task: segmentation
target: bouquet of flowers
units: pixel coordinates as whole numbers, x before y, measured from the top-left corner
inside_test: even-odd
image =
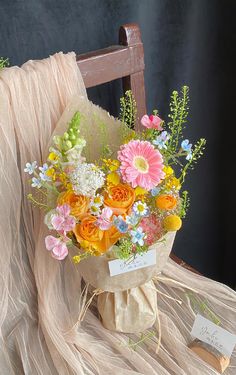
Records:
[[[164,247],[169,255],[175,234],[181,227],[189,205],[189,199],[187,191],[180,192],[187,173],[191,169],[202,154],[205,144],[205,139],[201,139],[193,146],[188,139],[184,139],[183,132],[187,119],[189,98],[188,87],[184,86],[180,94],[175,90],[171,97],[169,121],[165,123],[159,116],[155,109],[151,115],[144,115],[141,120],[140,130],[135,131],[136,112],[135,103],[131,92],[127,92],[121,100],[119,144],[108,143],[106,124],[100,124],[99,134],[93,134],[100,139],[100,156],[95,160],[88,160],[89,148],[86,137],[81,130],[81,123],[86,120],[83,112],[76,111],[62,134],[53,136],[53,143],[50,147],[47,162],[38,167],[37,162],[27,163],[24,171],[30,174],[30,181],[35,193],[28,196],[32,203],[45,210],[44,221],[51,233],[45,237],[45,247],[54,258],[61,261],[67,257],[71,248],[71,259],[81,267],[81,272],[85,280],[107,292],[120,293],[128,289],[149,283],[156,270],[154,266],[131,272],[139,277],[117,274],[112,277],[106,264],[112,260],[118,260],[127,265],[144,256],[154,247],[156,255]],[[107,294],[100,303],[103,319],[107,312],[101,306],[109,306]],[[140,278],[141,272],[146,278]]]

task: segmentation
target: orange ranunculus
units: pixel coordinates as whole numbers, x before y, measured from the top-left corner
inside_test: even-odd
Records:
[[[135,192],[133,188],[126,184],[119,184],[115,186],[111,186],[106,194],[105,193],[104,200],[104,205],[110,207],[115,215],[121,215],[127,213],[133,204],[135,199]]]
[[[157,208],[161,209],[162,210],[171,210],[175,208],[177,203],[177,199],[172,195],[166,194],[165,194],[158,196],[156,199],[156,204]]]
[[[85,214],[87,213],[89,206],[89,198],[82,195],[75,195],[73,191],[69,190],[69,191],[64,192],[59,195],[57,202],[58,205],[68,204],[71,208],[71,215],[75,216],[76,218],[80,218]]]
[[[83,217],[80,223],[75,226],[74,231],[76,238],[79,243],[83,243],[84,241],[88,241],[91,246],[96,250],[102,253],[106,252],[110,247],[116,243],[121,236],[121,233],[113,226],[108,230],[104,231],[100,229],[95,223],[97,219],[93,216],[88,214]]]

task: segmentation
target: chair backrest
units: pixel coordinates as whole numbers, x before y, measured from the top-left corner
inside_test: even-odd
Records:
[[[77,62],[84,80],[86,88],[93,87],[122,77],[123,91],[132,90],[137,106],[137,113],[136,128],[139,128],[140,119],[146,112],[145,90],[144,79],[144,53],[140,30],[138,24],[127,24],[120,27],[119,34],[119,45],[117,45],[83,54],[77,56]]]

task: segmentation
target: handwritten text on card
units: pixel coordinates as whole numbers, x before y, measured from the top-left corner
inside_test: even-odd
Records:
[[[110,276],[113,276],[126,273],[129,272],[143,268],[157,264],[156,263],[156,250],[149,250],[148,252],[143,254],[144,255],[137,255],[134,259],[130,261],[120,260],[119,259],[113,260],[108,263],[109,265]]]

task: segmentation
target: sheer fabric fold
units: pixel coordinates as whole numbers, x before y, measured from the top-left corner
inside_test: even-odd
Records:
[[[156,355],[158,335],[144,341],[133,350],[129,345],[129,339],[140,341],[138,336],[115,333],[104,328],[98,318],[95,303],[91,305],[82,324],[77,323],[81,305],[81,276],[78,267],[71,262],[69,258],[62,262],[55,261],[45,249],[44,240],[46,228],[42,223],[42,214],[28,202],[26,196],[31,191],[24,170],[25,162],[36,160],[40,165],[47,156],[47,146],[56,125],[67,107],[76,96],[87,98],[86,91],[76,61],[74,53],[65,54],[59,53],[45,60],[28,62],[21,67],[12,67],[0,71],[0,272],[0,375],[18,374],[37,375],[70,375],[74,374],[125,375],[210,375],[218,373],[205,363],[186,347],[191,340],[190,331],[195,315],[188,298],[186,285],[197,292],[198,297],[208,301],[209,306],[220,319],[223,327],[235,334],[236,308],[236,297],[234,292],[226,286],[190,272],[180,267],[169,259],[160,278],[156,281],[158,310],[161,324],[162,338],[160,350]],[[236,370],[236,356],[234,351],[231,360],[231,364],[224,374],[233,375]],[[164,294],[183,301],[181,305],[175,301],[166,298]]]

